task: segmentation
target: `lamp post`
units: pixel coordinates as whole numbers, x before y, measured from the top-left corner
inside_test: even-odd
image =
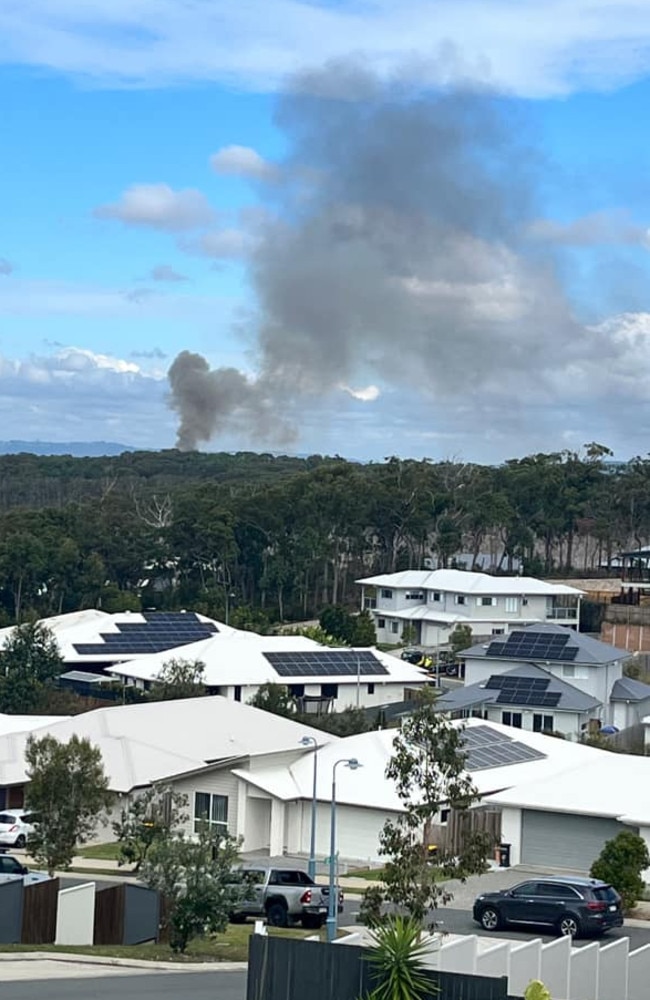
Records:
[[[317,800],[317,784],[318,744],[315,737],[305,736],[300,741],[301,745],[306,746],[313,745],[314,749],[313,762],[313,782],[311,812],[310,853],[308,865],[308,874],[311,879],[315,881],[316,869],[316,857],[315,853],[316,847]]]
[[[332,943],[336,937],[337,927],[338,905],[336,877],[336,769],[341,763],[353,770],[355,770],[362,766],[356,758],[348,759],[339,759],[334,763],[332,771],[332,785],[331,808],[330,837],[328,917],[326,922],[327,938],[328,943]]]

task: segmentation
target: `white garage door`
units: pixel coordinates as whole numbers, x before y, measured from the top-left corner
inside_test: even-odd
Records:
[[[606,841],[613,838],[624,829],[630,829],[615,820],[588,816],[527,810],[522,810],[522,830],[521,863],[561,869],[571,869],[577,872],[588,872],[593,862],[600,853]]]

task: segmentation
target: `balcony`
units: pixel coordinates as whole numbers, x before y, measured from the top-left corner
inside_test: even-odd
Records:
[[[553,607],[546,610],[546,620],[578,620],[578,607]]]

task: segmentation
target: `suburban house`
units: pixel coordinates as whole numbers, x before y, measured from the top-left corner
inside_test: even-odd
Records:
[[[101,696],[98,689],[108,682],[121,682],[146,691],[156,680],[164,664],[172,659],[199,661],[205,665],[204,683],[209,693],[247,703],[265,683],[286,685],[304,712],[339,711],[347,707],[376,708],[409,700],[413,691],[427,683],[427,676],[421,669],[373,648],[328,648],[307,637],[298,635],[263,635],[234,628],[192,612],[153,612],[108,614],[94,609],[44,619],[42,623],[52,631],[67,669],[59,680],[82,693]],[[7,641],[14,628],[0,629],[0,646]]]
[[[237,782],[230,774],[231,767],[247,768],[258,753],[283,768],[306,752],[300,741],[308,735],[319,747],[338,738],[289,719],[217,697],[205,697],[97,709],[35,728],[0,735],[0,808],[22,807],[27,776],[24,756],[25,746],[31,732],[37,738],[49,734],[64,742],[74,735],[89,740],[100,749],[110,788],[119,797],[114,811],[119,812],[129,795],[156,782],[171,784],[188,795],[189,807],[188,833],[202,819],[242,834],[252,850],[258,842],[255,806],[251,807],[247,828],[244,805],[240,807]],[[98,839],[112,839],[110,828],[98,830]],[[278,824],[277,813],[269,812],[269,823]]]
[[[630,658],[627,652],[561,625],[546,624],[511,630],[508,635],[468,648],[461,655],[465,663],[465,685],[444,693],[437,703],[439,708],[457,717],[479,716],[487,720],[537,732],[558,732],[572,739],[579,739],[587,728],[598,729],[606,725],[622,729],[639,724],[650,711],[650,686],[623,675],[623,663]]]
[[[395,730],[380,730],[341,739],[287,719],[218,696],[99,709],[32,730],[35,736],[50,734],[63,741],[75,734],[99,746],[111,789],[117,794],[114,817],[133,795],[157,781],[188,795],[187,833],[192,835],[201,821],[242,838],[242,850],[307,856],[309,851],[314,764],[317,768],[317,857],[324,858],[329,850],[332,775],[336,762],[356,758],[362,766],[353,770],[341,764],[337,769],[337,845],[341,858],[363,862],[379,860],[379,834],[387,818],[399,816],[401,805],[392,783],[386,780],[386,767],[392,754]],[[472,717],[456,724],[463,727],[468,769],[483,805],[500,812],[500,838],[511,845],[511,862],[587,871],[605,842],[622,829],[634,829],[650,844],[650,804],[640,791],[650,786],[650,758],[618,754]],[[27,779],[24,754],[28,731],[0,734],[0,808],[21,806]],[[97,829],[97,840],[106,841],[113,836],[110,826]],[[442,827],[450,820],[444,808],[439,817]]]
[[[448,643],[450,634],[457,624],[469,625],[475,638],[506,634],[514,627],[541,622],[551,622],[574,627],[578,626],[581,591],[567,585],[550,583],[524,576],[503,577],[453,569],[411,570],[356,580],[362,589],[361,606],[372,614],[379,642],[400,643],[407,628],[410,643],[427,647],[436,647]]]
[[[230,700],[248,702],[267,682],[286,686],[303,712],[339,711],[348,707],[371,709],[408,700],[409,693],[428,683],[424,671],[393,656],[373,648],[329,648],[303,636],[263,636],[247,632],[248,639],[214,637],[185,647],[178,655],[185,659],[200,660],[205,666],[204,683],[210,693],[222,695]],[[169,654],[159,653],[108,668],[107,673],[142,688],[151,687]]]

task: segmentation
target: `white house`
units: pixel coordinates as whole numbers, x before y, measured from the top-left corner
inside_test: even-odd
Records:
[[[249,639],[215,637],[187,646],[175,655],[186,659],[199,660],[205,665],[204,682],[209,691],[235,701],[248,702],[265,683],[285,685],[304,711],[339,711],[348,707],[372,708],[407,700],[409,691],[423,686],[427,681],[426,674],[417,667],[373,648],[328,648],[304,636],[262,636],[248,633]],[[107,669],[107,673],[146,689],[154,682],[170,653],[159,653],[140,659],[134,659]]]
[[[277,761],[286,753],[288,761],[305,752],[299,741],[307,734],[320,746],[337,738],[323,732],[282,717],[218,697],[207,697],[156,702],[98,709],[58,721],[51,721],[39,728],[17,732],[4,727],[8,735],[0,735],[0,808],[10,805],[19,808],[27,779],[24,752],[30,732],[37,738],[49,734],[64,742],[74,735],[89,740],[100,749],[110,788],[119,795],[126,795],[155,782],[168,782],[184,775],[183,789],[189,794],[192,827],[196,810],[202,810],[206,800],[203,796],[211,794],[210,773],[222,763],[241,763],[258,754],[267,754]],[[210,817],[232,826],[236,821],[237,799],[210,801]],[[112,834],[104,830],[104,840]]]
[[[582,591],[563,584],[554,584],[528,577],[501,577],[453,569],[411,570],[356,580],[362,588],[361,606],[372,613],[379,642],[400,642],[406,625],[412,630],[413,644],[434,647],[445,644],[457,624],[469,625],[475,637],[506,634],[513,628],[533,623],[550,621],[569,626],[577,626]]]
[[[50,630],[55,638],[64,662],[69,669],[80,668],[100,673],[108,666],[130,659],[144,657],[165,651],[169,657],[175,655],[176,650],[210,637],[239,637],[247,634],[195,612],[123,612],[112,614],[95,609],[87,609],[42,619],[42,624]],[[0,630],[0,649],[13,634],[14,625]]]
[[[650,686],[623,676],[623,663],[630,657],[627,652],[566,627],[548,624],[513,630],[506,636],[471,647],[461,653],[465,663],[465,685],[445,693],[437,703],[440,709],[461,716],[478,715],[488,720],[539,732],[559,732],[572,739],[578,739],[589,723],[598,728],[612,725],[622,729],[638,724],[650,710]]]
[[[360,862],[379,861],[379,835],[387,818],[396,818],[402,809],[393,784],[386,779],[386,768],[392,754],[396,730],[381,730],[349,737],[328,743],[317,751],[317,855],[321,859],[329,854],[332,774],[335,761],[356,758],[362,766],[354,771],[340,764],[336,771],[337,844],[340,857]],[[308,750],[290,762],[284,757],[262,754],[251,756],[244,764],[224,765],[212,772],[213,789],[238,800],[236,820],[231,832],[244,837],[244,849],[268,851],[272,855],[308,855],[310,845],[314,750]],[[468,769],[484,803],[496,792],[569,769],[593,755],[599,760],[607,752],[530,732],[514,733],[511,728],[472,719],[467,721],[465,739],[468,752]]]
[[[650,783],[650,758],[596,750],[597,756],[587,757],[577,765],[555,774],[516,784],[491,796],[490,801],[502,808],[502,840],[511,843],[511,863],[575,870],[586,873],[606,842],[626,828],[640,834],[650,849],[650,798],[647,793]],[[645,872],[646,881],[650,878],[650,871]]]

